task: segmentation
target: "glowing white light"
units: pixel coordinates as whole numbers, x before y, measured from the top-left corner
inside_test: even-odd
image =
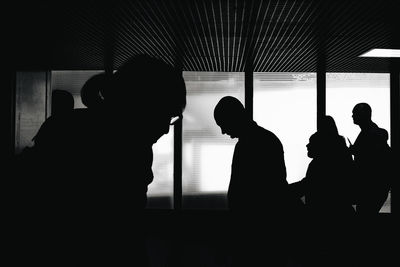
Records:
[[[361,55],[358,57],[383,57],[396,58],[400,57],[400,49],[372,49]]]

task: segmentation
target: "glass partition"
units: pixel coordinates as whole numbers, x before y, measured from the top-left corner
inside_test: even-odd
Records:
[[[213,115],[214,108],[221,98],[228,95],[236,97],[244,104],[244,73],[224,72],[185,72],[183,73],[187,89],[187,106],[183,116],[183,158],[182,167],[183,175],[182,179],[183,187],[183,208],[192,209],[200,208],[213,209],[226,208],[226,194],[229,184],[233,152],[237,139],[230,139],[230,137],[222,134],[220,129],[216,124]]]

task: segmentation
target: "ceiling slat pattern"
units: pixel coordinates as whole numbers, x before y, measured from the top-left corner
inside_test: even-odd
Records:
[[[75,2],[71,1],[60,1],[32,3],[27,7],[28,11],[24,11],[17,5],[10,7],[9,11],[15,22],[8,29],[9,38],[10,64],[14,64],[16,68],[76,69],[74,70],[117,68],[131,56],[142,53],[149,54],[188,71],[244,71],[248,69],[258,72],[311,72],[317,70],[318,64],[322,64],[326,71],[357,72],[387,72],[396,61],[387,59],[367,58],[358,58],[360,54],[372,48],[400,48],[400,33],[397,29],[397,17],[400,11],[400,1],[392,0],[379,1],[365,0],[276,0],[270,1],[250,0],[135,0],[133,1],[111,1],[100,4],[96,1]]]

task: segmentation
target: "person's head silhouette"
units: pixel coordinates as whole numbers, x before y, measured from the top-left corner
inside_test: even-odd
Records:
[[[219,101],[214,110],[214,118],[217,124],[221,129],[222,134],[230,135],[231,138],[236,138],[240,137],[240,136],[243,131],[243,129],[249,121],[244,107],[242,103],[238,99],[231,96],[225,96]]]
[[[315,132],[315,133],[311,135],[309,139],[309,143],[306,145],[307,149],[307,156],[310,158],[315,158],[321,155],[322,147],[323,145],[322,134],[318,132]]]
[[[135,118],[135,123],[149,140],[154,143],[164,134],[168,133],[172,120],[176,117],[182,117],[182,113],[186,105],[186,89],[184,80],[182,76],[182,72],[167,64],[161,60],[145,55],[139,55],[132,58],[120,67],[113,75],[113,86],[104,97],[106,102],[113,110],[117,110],[123,118],[130,119]]]
[[[59,90],[57,89],[52,91],[51,110],[51,111],[52,116],[57,116],[60,114],[64,114],[74,109],[74,99],[71,93],[67,91],[63,90]]]
[[[105,73],[99,73],[89,78],[85,83],[81,89],[80,94],[82,102],[86,107],[91,108],[99,108],[103,103],[104,98],[103,97],[103,93],[107,87],[109,79],[108,75]]]
[[[318,132],[319,132],[326,135],[334,136],[339,135],[337,127],[335,121],[332,116],[326,115],[321,120],[320,126],[318,130]]]
[[[371,122],[371,118],[372,110],[369,104],[365,103],[359,103],[355,105],[352,111],[352,115],[354,124],[361,126],[362,126]]]
[[[319,124],[317,132],[311,135],[309,139],[309,143],[306,145],[307,149],[307,153],[308,157],[313,158],[320,158],[326,156],[332,155],[336,150],[341,148],[341,140],[344,140],[339,134],[334,118],[328,115],[322,117]]]

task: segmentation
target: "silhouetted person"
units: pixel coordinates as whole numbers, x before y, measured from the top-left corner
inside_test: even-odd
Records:
[[[51,128],[57,128],[57,123],[60,117],[67,116],[74,108],[75,102],[74,104],[74,99],[71,93],[67,91],[57,89],[52,91],[51,106],[51,114],[40,127],[38,132],[32,139],[34,142],[38,138],[52,138],[47,136],[43,137],[48,131],[43,129],[50,127]]]
[[[384,129],[378,127],[371,119],[372,109],[367,103],[360,103],[354,106],[352,113],[353,122],[362,129],[353,145],[349,146],[354,157],[358,185],[357,189],[358,193],[356,210],[358,214],[363,215],[370,214],[370,215],[378,213],[386,200],[390,189],[390,178],[392,174],[390,171],[391,162],[390,153],[390,148],[388,144],[388,132]]]
[[[113,247],[112,250],[119,254],[121,249],[126,251],[127,255],[133,257],[131,262],[137,264],[140,260],[146,228],[142,213],[146,205],[147,197],[147,188],[153,179],[153,174],[151,169],[153,156],[152,146],[162,136],[168,133],[175,118],[181,118],[186,104],[186,87],[181,72],[159,60],[146,56],[138,56],[131,59],[117,70],[113,76],[113,85],[104,93],[105,107],[107,111],[105,115],[105,123],[108,127],[104,131],[106,135],[104,148],[109,156],[103,162],[104,169],[103,174],[113,177],[113,182],[108,185],[107,190],[110,194],[111,212],[119,222],[116,231],[127,242]],[[111,241],[119,240],[110,235]],[[137,253],[131,253],[134,249]]]
[[[306,206],[309,212],[318,216],[324,215],[331,216],[345,216],[353,214],[354,210],[352,206],[352,194],[354,194],[353,160],[345,141],[344,137],[339,135],[334,119],[330,116],[325,116],[321,121],[318,131],[311,136],[307,145],[307,154],[312,160],[309,165],[307,170],[306,177],[299,182],[291,184],[292,187],[296,186],[299,193],[305,197]]]
[[[109,83],[108,78],[109,80],[108,74],[104,73],[100,73],[94,75],[87,80],[81,89],[80,94],[82,102],[87,108],[96,109],[100,108],[104,104],[104,100],[103,93],[106,89]]]
[[[86,112],[76,111],[64,116],[57,122],[57,126],[46,129],[46,138],[35,139],[36,165],[31,177],[36,177],[32,191],[27,199],[31,199],[32,228],[32,232],[40,236],[34,236],[31,240],[40,240],[33,249],[33,262],[41,261],[53,266],[61,263],[89,265],[119,265],[146,266],[145,234],[147,230],[145,225],[143,213],[146,203],[147,186],[152,180],[152,146],[161,136],[169,131],[171,118],[181,115],[186,104],[186,93],[185,84],[181,73],[162,61],[141,54],[130,59],[113,74],[106,77],[106,88],[102,88],[103,104],[96,108],[86,102],[89,106]],[[85,85],[90,86],[89,91],[98,86],[90,79]]]
[[[52,116],[56,116],[59,114],[64,114],[69,112],[74,109],[74,99],[71,93],[67,91],[57,89],[52,91],[51,113]]]
[[[249,117],[240,101],[234,97],[226,96],[219,101],[214,110],[214,117],[217,124],[221,129],[222,134],[226,134],[239,139],[235,147],[232,163],[231,177],[228,192],[228,204],[233,216],[231,236],[233,240],[233,261],[236,266],[268,266],[265,264],[273,264],[270,266],[284,266],[286,263],[284,243],[286,242],[286,230],[283,225],[289,221],[287,215],[291,213],[291,200],[289,195],[283,148],[279,139],[271,132],[259,126]]]
[[[350,266],[351,252],[354,248],[350,245],[354,241],[353,232],[353,223],[355,212],[352,206],[352,202],[354,191],[353,160],[345,141],[344,137],[339,135],[334,119],[330,116],[326,116],[321,119],[318,131],[311,135],[307,147],[307,154],[312,160],[308,166],[305,178],[298,182],[289,185],[296,190],[300,196],[305,196],[305,202],[307,210],[307,228],[302,229],[306,233],[304,237],[303,244],[306,248],[304,249],[307,266],[337,266],[338,264],[342,266]]]
[[[35,144],[38,139],[45,139],[52,138],[52,136],[47,134],[52,132],[46,129],[50,128],[54,129],[58,127],[58,122],[64,117],[68,115],[74,108],[74,99],[71,93],[67,91],[57,89],[52,91],[51,98],[51,115],[43,122],[35,136],[31,139]],[[15,159],[18,164],[22,164],[28,169],[33,168],[32,164],[36,164],[31,159],[35,157],[36,149],[32,147],[28,146],[23,149],[23,151],[17,155],[16,155]]]

